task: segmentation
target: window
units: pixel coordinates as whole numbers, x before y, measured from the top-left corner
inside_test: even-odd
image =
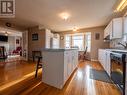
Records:
[[[85,49],[87,46],[87,51],[90,52],[91,50],[91,34],[92,33],[88,32],[84,34],[67,35],[65,37],[65,48],[78,48],[79,50],[80,51],[86,50]]]
[[[65,48],[70,48],[71,42],[71,36],[70,35],[66,35],[65,38]]]
[[[90,52],[91,50],[91,33],[89,32],[90,33],[86,33],[85,36],[85,46],[87,47],[87,51]]]
[[[72,46],[75,47],[76,47],[80,50],[84,50],[84,35],[73,35],[72,38]]]

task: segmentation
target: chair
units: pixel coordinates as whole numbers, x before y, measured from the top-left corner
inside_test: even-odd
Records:
[[[86,56],[88,47],[87,46],[83,54],[83,62],[86,58]]]
[[[22,52],[22,47],[20,46],[15,49],[17,50],[13,50],[13,54],[23,55],[21,54]]]
[[[35,60],[35,58],[42,55],[42,52],[38,50],[36,50],[32,51],[32,53],[33,63]]]
[[[86,47],[86,48],[82,55],[80,53],[79,56],[79,60],[81,60],[82,58],[83,62],[86,58],[87,50],[88,47]]]
[[[37,78],[38,70],[38,69],[42,68],[42,64],[40,64],[41,59],[42,61],[42,56],[36,56],[37,60],[36,68],[35,77],[36,78]]]

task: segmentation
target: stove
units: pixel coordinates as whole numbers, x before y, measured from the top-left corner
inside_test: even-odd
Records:
[[[111,78],[113,82],[117,87],[118,85],[118,87],[123,94],[124,95],[125,95],[125,85],[126,71],[126,56],[127,52],[116,51],[112,51],[111,54]]]

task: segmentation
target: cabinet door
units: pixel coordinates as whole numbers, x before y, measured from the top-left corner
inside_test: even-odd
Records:
[[[101,64],[101,50],[99,48],[98,53],[98,59]]]
[[[106,62],[107,64],[107,54],[105,50],[103,50],[103,56],[102,54],[103,60],[103,68],[106,69],[106,64],[107,66]]]
[[[71,74],[72,66],[72,56],[70,51],[67,51],[68,55],[67,56],[67,66],[68,64],[67,68],[68,74],[68,78]]]
[[[106,38],[107,37],[108,27],[106,27],[104,31],[104,38]]]
[[[105,51],[107,52],[107,56],[106,61],[107,59],[106,66],[106,71],[110,77],[110,66],[111,68],[110,64],[111,65],[110,52],[111,51]]]
[[[73,51],[72,60],[73,66],[72,73],[77,66],[78,64],[78,51],[73,50],[75,51]]]
[[[113,20],[113,28],[112,39],[121,38],[122,38],[122,20],[124,19],[120,18],[116,18],[114,19]]]
[[[75,51],[72,51],[72,73],[75,68]]]
[[[64,54],[64,84],[68,78],[68,52],[65,51]]]
[[[112,33],[112,20],[107,26],[104,31],[104,38],[105,38]]]
[[[124,22],[124,27],[123,25],[124,29],[124,34],[127,34],[127,16],[123,18]]]
[[[100,48],[99,53],[99,60],[104,69],[106,68],[106,51],[105,50],[101,50]]]
[[[99,49],[98,54],[98,59],[101,64],[103,63],[103,50],[101,49]]]
[[[113,27],[112,29],[113,25],[112,21],[111,21],[108,26],[108,31],[110,32],[108,32],[110,36],[110,39],[112,39],[113,33]]]

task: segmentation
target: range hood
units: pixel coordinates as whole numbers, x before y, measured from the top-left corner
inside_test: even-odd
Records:
[[[105,41],[103,42],[109,42],[110,40],[110,35],[106,36],[103,40]]]

